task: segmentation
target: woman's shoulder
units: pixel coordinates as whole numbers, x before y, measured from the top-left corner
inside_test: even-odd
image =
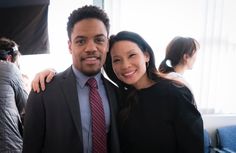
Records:
[[[165,99],[163,100],[170,102],[174,104],[174,106],[178,107],[178,108],[187,106],[192,107],[196,105],[195,103],[194,96],[189,88],[185,85],[181,83],[177,82],[173,80],[160,80],[160,82],[159,82],[155,85],[157,90],[155,91],[160,95]]]
[[[171,95],[173,94],[174,95],[183,94],[192,95],[191,91],[187,86],[187,85],[177,80],[164,79],[160,79],[157,83],[156,85],[157,87]]]

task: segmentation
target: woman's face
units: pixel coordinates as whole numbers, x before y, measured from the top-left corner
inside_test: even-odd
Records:
[[[148,78],[146,72],[146,62],[150,61],[149,60],[149,56],[148,53],[143,53],[136,43],[130,41],[124,40],[116,42],[115,43],[111,49],[111,54],[112,64],[113,70],[118,78],[122,81],[127,84],[132,85],[136,88],[139,89],[146,85],[147,83]]]

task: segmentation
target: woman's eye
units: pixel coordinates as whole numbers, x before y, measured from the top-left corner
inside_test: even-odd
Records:
[[[111,62],[116,63],[120,61],[119,59],[115,59]]]
[[[130,54],[129,56],[130,58],[135,56],[137,54]]]

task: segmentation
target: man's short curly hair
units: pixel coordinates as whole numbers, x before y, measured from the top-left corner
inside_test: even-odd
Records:
[[[104,10],[96,6],[90,5],[86,5],[73,11],[68,18],[67,26],[67,30],[69,41],[71,38],[71,34],[75,24],[79,21],[90,18],[95,18],[103,22],[106,28],[108,35],[109,33],[110,25],[108,16],[107,15],[104,11]]]
[[[10,39],[5,37],[1,37],[0,40],[0,60],[6,60],[6,56],[9,55],[13,56],[12,57],[12,61],[13,63],[16,62],[16,61],[18,57],[19,54],[20,56],[20,53],[18,49],[19,46],[18,45],[16,42]]]

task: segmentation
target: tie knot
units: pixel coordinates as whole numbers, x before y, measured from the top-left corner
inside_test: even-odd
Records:
[[[97,88],[97,82],[95,78],[91,78],[87,80],[87,85],[91,88]]]

